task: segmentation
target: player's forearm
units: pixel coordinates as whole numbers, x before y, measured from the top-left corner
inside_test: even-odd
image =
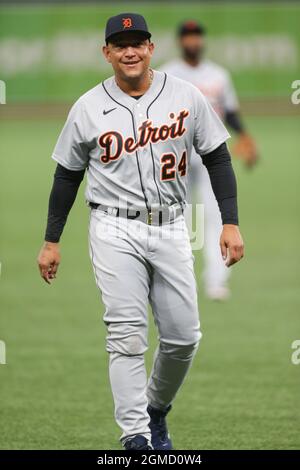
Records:
[[[231,158],[226,143],[224,143],[213,151],[201,157],[208,171],[211,183],[221,214],[223,224],[231,224],[238,225],[237,189],[235,174],[231,162]]]
[[[58,243],[62,234],[69,213],[75,200],[79,187],[84,175],[84,170],[80,171],[71,171],[58,164],[54,175],[54,179],[49,201],[47,226],[45,236],[45,242]]]

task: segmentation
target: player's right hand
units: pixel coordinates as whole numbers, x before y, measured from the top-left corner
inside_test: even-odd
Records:
[[[56,274],[60,263],[60,259],[59,244],[46,241],[42,247],[38,256],[37,261],[41,276],[45,281],[46,283],[51,284],[51,281],[56,278]]]

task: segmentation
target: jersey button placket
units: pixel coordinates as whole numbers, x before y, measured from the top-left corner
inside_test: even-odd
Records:
[[[148,193],[147,188],[147,184],[146,186],[147,179],[145,176],[143,161],[142,155],[143,151],[139,146],[136,151],[141,173],[141,177],[144,188],[145,193],[148,200],[148,205],[151,205],[151,201],[149,201]],[[133,108],[133,112],[136,130],[136,137],[138,140],[139,134],[139,128],[141,125],[143,121],[144,120],[140,117],[144,115],[140,112],[139,108],[141,107],[140,103],[135,103]]]
[[[144,120],[145,119],[141,119],[144,117],[143,110],[140,103],[137,103],[137,113],[139,120],[139,126],[141,125]]]
[[[145,146],[139,148],[139,152],[141,156],[141,160],[142,160],[141,164],[144,170],[145,179],[148,185],[148,189],[150,194],[150,199],[148,196],[148,200],[150,207],[153,202],[155,202],[153,199],[153,194],[154,188],[151,187],[152,177],[152,164],[150,170],[149,167],[150,161],[147,157],[147,153],[150,152],[149,143]],[[141,103],[137,103],[137,118],[139,122],[138,128],[147,120],[146,114],[146,110]],[[152,216],[153,215],[149,214],[148,219],[148,225],[151,225],[152,221],[151,220]]]

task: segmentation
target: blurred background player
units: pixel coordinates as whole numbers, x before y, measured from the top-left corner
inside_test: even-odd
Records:
[[[161,70],[190,82],[198,88],[207,98],[220,117],[237,135],[237,140],[232,150],[233,155],[243,160],[246,166],[250,168],[256,163],[258,156],[255,143],[252,138],[247,132],[240,116],[238,99],[229,72],[219,65],[204,58],[205,46],[205,26],[191,20],[181,24],[178,29],[178,37],[181,57],[173,60],[160,67]],[[226,266],[222,258],[219,246],[219,240],[222,228],[221,218],[217,203],[212,190],[208,173],[195,151],[191,158],[187,199],[189,204],[202,202],[204,206],[204,241],[203,254],[205,266],[203,276],[206,295],[213,300],[226,300],[230,294],[228,283],[230,271]],[[188,226],[192,227],[192,209],[191,204],[186,212]]]

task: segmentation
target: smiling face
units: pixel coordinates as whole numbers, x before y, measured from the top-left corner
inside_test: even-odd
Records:
[[[103,47],[103,52],[108,62],[111,63],[116,76],[126,81],[132,79],[138,79],[144,75],[149,68],[151,58],[153,53],[154,47],[153,43],[142,34],[138,32],[131,31],[123,33],[117,34],[110,39],[107,45]]]

